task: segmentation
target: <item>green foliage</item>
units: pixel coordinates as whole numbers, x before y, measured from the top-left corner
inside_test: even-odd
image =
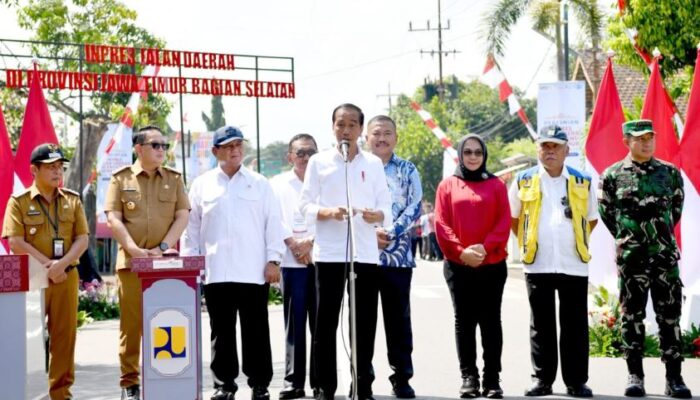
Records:
[[[477,81],[467,82],[460,81],[453,76],[445,80],[449,94],[444,103],[440,102],[431,84],[424,85],[418,88],[413,97],[427,111],[431,114],[434,120],[446,133],[456,147],[461,137],[468,133],[475,133],[484,138],[489,149],[489,167],[494,172],[500,168],[499,159],[512,155],[508,153],[518,147],[503,148],[510,142],[522,138],[524,143],[530,141],[528,131],[517,117],[509,115],[507,104],[499,102],[498,92]],[[395,152],[400,156],[414,162],[420,174],[425,198],[432,203],[438,183],[442,180],[443,159],[443,150],[441,144],[415,111],[410,106],[411,97],[400,96],[391,114],[397,124],[398,142]],[[536,102],[532,100],[521,100],[527,115],[534,121],[536,114]]]
[[[31,39],[38,41],[80,44],[86,43],[141,47],[163,47],[166,43],[135,24],[137,13],[117,0],[30,0],[18,10],[18,22],[20,27],[35,32]],[[92,103],[92,110],[85,113],[88,118],[115,120],[121,116],[131,93],[110,93],[94,92],[87,95]],[[54,61],[41,60],[41,68],[77,71],[80,67],[77,59],[82,51],[82,46],[76,45],[61,46],[50,44],[34,44],[30,46],[31,53],[51,57],[70,57],[76,60]],[[135,122],[137,126],[146,122],[164,125],[171,106],[161,95],[148,95],[148,101],[142,103]],[[65,91],[49,91],[47,100],[69,115],[73,119],[78,120],[78,111],[68,99],[75,97],[77,93],[70,93],[67,98]],[[114,73],[129,74],[133,72],[131,66],[107,63],[101,64],[83,64],[83,70],[100,73]],[[143,67],[137,65],[135,73],[140,74]]]
[[[90,317],[90,320],[101,320],[114,319],[119,317],[119,305],[115,285],[110,283],[100,284],[94,281],[89,283],[84,283],[79,292],[79,297],[78,310],[86,313],[86,317]]]
[[[688,66],[693,66],[696,58],[696,48],[699,39],[700,21],[697,17],[700,10],[700,4],[694,0],[667,0],[661,1],[631,0],[627,3],[627,10],[622,16],[616,14],[612,17],[608,28],[609,38],[606,44],[616,52],[619,62],[635,67],[639,70],[648,73],[648,69],[641,58],[636,53],[624,30],[635,28],[638,32],[637,41],[640,47],[651,53],[654,48],[658,47],[664,57],[660,62],[662,74],[672,74]]]
[[[221,127],[225,126],[226,124],[224,113],[224,109],[222,101],[222,96],[212,96],[211,103],[211,118],[204,112],[202,112],[202,120],[204,121],[208,131],[212,132]]]
[[[94,321],[94,319],[90,317],[87,311],[83,310],[79,310],[77,314],[78,323],[76,327],[80,328]]]
[[[278,305],[283,303],[283,297],[280,288],[276,286],[271,285],[269,289],[268,296],[268,305]]]
[[[262,148],[260,153],[261,163],[261,173],[267,177],[271,177],[289,169],[289,166],[287,161],[288,143],[281,141],[275,141]]]

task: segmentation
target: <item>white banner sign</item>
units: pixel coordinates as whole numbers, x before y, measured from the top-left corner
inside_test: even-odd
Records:
[[[560,82],[539,84],[537,112],[537,126],[540,130],[548,126],[556,125],[563,129],[568,135],[570,152],[566,162],[567,164],[579,169],[583,168],[581,153],[584,145],[582,136],[586,120],[585,97],[585,81],[564,81]]]
[[[98,158],[107,157],[98,173],[96,183],[96,212],[97,216],[96,237],[100,238],[111,237],[111,230],[108,228],[106,216],[104,212],[104,205],[107,188],[113,172],[123,166],[132,164],[132,129],[128,128],[125,125],[116,123],[108,125],[107,131],[103,137],[98,148],[97,155]],[[114,137],[115,142],[110,152],[106,155],[106,148]],[[96,165],[100,165],[99,159]]]

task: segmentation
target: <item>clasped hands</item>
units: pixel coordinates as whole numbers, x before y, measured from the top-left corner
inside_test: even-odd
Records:
[[[460,259],[464,264],[473,268],[479,267],[483,262],[487,254],[486,250],[482,244],[475,244],[471,245],[464,249],[460,255]]]

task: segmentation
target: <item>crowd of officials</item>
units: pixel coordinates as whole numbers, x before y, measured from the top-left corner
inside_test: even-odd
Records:
[[[211,365],[215,400],[234,400],[240,369],[247,376],[253,400],[267,400],[273,372],[267,306],[269,285],[281,281],[286,339],[284,384],[279,399],[304,398],[307,376],[315,399],[333,399],[337,388],[336,336],[348,274],[348,259],[353,256],[356,275],[357,367],[351,395],[363,400],[372,399],[373,363],[378,304],[381,299],[393,393],[398,398],[414,398],[410,293],[412,274],[417,255],[444,262],[444,275],[453,302],[456,346],[462,380],[460,398],[503,398],[500,382],[502,347],[501,303],[507,275],[507,242],[511,231],[516,235],[523,263],[531,315],[530,326],[532,385],[525,390],[526,397],[551,395],[559,359],[568,395],[589,398],[587,296],[590,234],[600,218],[616,239],[624,353],[629,372],[625,396],[645,396],[642,362],[646,300],[651,292],[666,372],[666,395],[678,398],[692,397],[681,376],[680,330],[681,284],[678,272],[679,253],[673,231],[682,213],[683,187],[678,169],[654,157],[655,139],[651,121],[640,120],[624,123],[621,137],[630,153],[603,174],[597,192],[588,175],[564,164],[569,149],[567,133],[555,126],[543,128],[537,141],[539,164],[518,174],[509,188],[487,169],[488,147],[478,135],[465,135],[458,144],[459,163],[453,174],[438,185],[434,209],[424,198],[417,167],[393,153],[399,137],[393,119],[379,114],[368,121],[366,131],[367,152],[357,146],[365,125],[363,111],[353,104],[342,104],[332,111],[332,130],[339,146],[319,152],[314,136],[299,133],[290,139],[287,158],[293,169],[269,180],[243,165],[245,136],[237,127],[225,126],[214,132],[212,150],[218,165],[195,179],[187,192],[180,172],[162,165],[169,145],[160,128],[146,125],[132,135],[136,162],[113,173],[104,203],[109,225],[120,247],[116,265],[119,284],[121,399],[140,400],[141,282],[130,269],[130,259],[175,253],[205,256],[204,294],[211,325]],[[49,393],[51,400],[72,399],[78,284],[77,261],[88,245],[88,229],[79,194],[61,187],[65,158],[59,146],[44,143],[31,153],[33,186],[9,200],[2,234],[15,254],[30,254],[47,268],[50,282],[45,298],[50,340]],[[477,368],[477,325],[482,337],[483,368]],[[354,252],[348,253],[348,219],[354,222]],[[346,178],[352,190],[352,207],[346,207]],[[242,339],[241,362],[237,353],[237,329]]]

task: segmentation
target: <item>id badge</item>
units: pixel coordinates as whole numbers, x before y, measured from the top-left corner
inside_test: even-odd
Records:
[[[61,259],[64,255],[64,239],[60,238],[54,238],[53,241],[53,259]]]

